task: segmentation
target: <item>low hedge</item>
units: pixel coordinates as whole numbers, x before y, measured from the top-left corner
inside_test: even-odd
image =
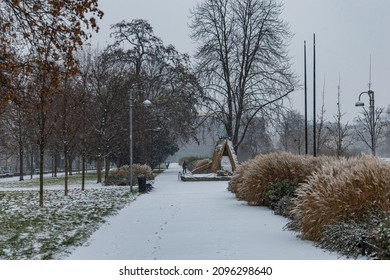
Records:
[[[109,171],[109,177],[108,175],[105,179],[104,185],[109,186],[113,185],[122,186],[129,185],[130,175],[129,170],[130,172],[130,170],[129,166],[123,166],[117,169]],[[145,165],[136,164],[132,165],[132,167],[133,172],[132,179],[132,185],[137,185],[138,183],[137,177],[141,175],[145,175],[148,181],[149,180],[153,180],[154,178],[153,172],[149,165]]]

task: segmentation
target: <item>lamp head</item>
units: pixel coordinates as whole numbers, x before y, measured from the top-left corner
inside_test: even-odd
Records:
[[[147,99],[144,101],[143,102],[143,106],[146,107],[151,107],[153,105],[151,101]]]
[[[359,101],[355,103],[355,106],[358,107],[363,107],[365,105],[364,102]]]

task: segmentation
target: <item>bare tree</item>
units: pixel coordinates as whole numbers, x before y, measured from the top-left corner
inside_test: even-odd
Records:
[[[305,139],[304,122],[305,122],[304,118],[300,113],[295,110],[288,110],[283,114],[280,115],[281,119],[277,128],[277,130],[279,137],[279,143],[281,147],[284,151],[300,154],[302,154]]]
[[[324,77],[324,81],[322,95],[322,104],[316,127],[317,131],[316,136],[316,142],[317,140],[316,146],[317,150],[317,154],[321,154],[326,146],[327,142],[329,141],[329,137],[328,132],[326,125],[325,112],[326,112],[325,107],[325,93],[326,77]]]
[[[291,36],[287,25],[280,17],[282,10],[282,4],[275,0],[206,0],[196,6],[192,12],[192,38],[198,41],[200,45],[196,54],[198,73],[204,88],[204,109],[223,123],[226,130],[227,136],[231,138],[236,151],[244,139],[250,124],[256,116],[261,114],[263,110],[274,111],[281,105],[284,98],[294,90],[295,78],[291,70],[287,50],[288,41]]]
[[[352,142],[350,130],[348,122],[345,124],[342,123],[342,119],[344,115],[341,111],[341,104],[340,102],[341,92],[340,77],[339,82],[337,89],[337,112],[334,116],[334,122],[329,125],[328,127],[330,134],[330,140],[328,143],[328,147],[333,150],[335,150],[336,156],[339,157],[345,154],[349,146],[351,146]]]
[[[242,161],[255,157],[257,154],[270,152],[274,149],[273,145],[272,136],[270,132],[269,124],[265,120],[265,118],[260,118],[256,117],[251,123],[249,128],[247,132],[247,136],[242,143],[239,149],[239,153],[240,157],[239,160]]]
[[[48,140],[53,128],[53,109],[52,105],[55,98],[56,89],[60,83],[61,77],[58,65],[54,61],[50,61],[47,56],[41,57],[38,55],[37,60],[39,65],[28,86],[29,94],[30,111],[33,112],[33,122],[36,133],[36,143],[38,143],[39,149],[40,190],[39,203],[40,207],[43,207],[44,199],[43,177],[44,171],[44,157],[47,146]],[[47,68],[43,66],[47,64]]]
[[[384,116],[385,129],[384,134],[383,141],[383,145],[384,146],[380,147],[379,153],[383,156],[389,157],[390,153],[390,106],[387,106]]]
[[[372,118],[370,112],[363,106],[362,116],[358,116],[355,122],[355,133],[358,139],[364,143],[370,150],[374,151],[378,147],[385,132],[387,123],[385,122],[383,114],[384,112],[384,107],[376,107],[374,111],[374,121],[371,121]],[[374,141],[371,140],[374,139]]]
[[[64,189],[65,195],[68,195],[68,179],[71,172],[71,166],[69,166],[71,152],[76,144],[75,142],[80,131],[83,120],[81,120],[84,100],[83,101],[84,96],[83,91],[78,89],[75,82],[70,77],[66,77],[63,84],[59,89],[58,97],[54,101],[53,105],[56,109],[53,117],[57,120],[55,124],[54,129],[56,143],[53,145],[55,150],[62,148],[64,159],[64,170],[65,174],[64,179]]]
[[[117,63],[121,63],[128,72],[128,89],[132,89],[133,103],[133,130],[137,133],[133,133],[134,158],[135,162],[151,161],[150,151],[153,146],[151,142],[155,144],[163,143],[164,149],[160,149],[158,155],[164,154],[166,155],[174,153],[178,148],[177,143],[187,141],[194,133],[193,125],[196,119],[197,113],[196,107],[198,100],[200,89],[198,82],[192,70],[188,55],[179,53],[172,45],[164,45],[161,39],[154,34],[152,26],[145,20],[138,19],[130,22],[121,22],[112,26],[112,35],[115,41],[109,50]],[[147,109],[141,104],[147,99],[152,102],[153,106]],[[157,127],[161,129],[160,133],[152,135],[152,131]],[[145,138],[145,133],[150,136]]]
[[[86,71],[87,81],[85,86],[87,90],[89,98],[89,108],[87,109],[93,112],[87,114],[88,120],[88,124],[92,130],[91,136],[95,140],[90,144],[93,146],[94,158],[96,158],[97,167],[97,183],[102,182],[102,175],[103,161],[108,161],[114,150],[112,146],[115,135],[121,135],[123,141],[123,132],[128,126],[123,125],[123,121],[128,119],[122,115],[127,113],[126,106],[126,93],[125,86],[127,82],[126,75],[116,64],[112,63],[110,56],[106,51],[100,52],[98,51],[91,55],[91,62]]]

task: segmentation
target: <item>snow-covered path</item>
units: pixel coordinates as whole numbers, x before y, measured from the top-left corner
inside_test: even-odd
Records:
[[[273,215],[269,209],[261,207],[252,207],[241,201],[237,201],[233,194],[227,191],[227,182],[184,182],[178,181],[177,176],[180,166],[171,164],[170,168],[156,178],[154,190],[148,194],[139,196],[137,200],[122,210],[92,235],[86,246],[78,247],[67,259],[86,259],[122,260],[129,259],[147,260],[160,259],[182,260],[199,259],[207,260],[246,259],[312,259],[319,260],[340,258],[337,254],[326,252],[314,246],[313,243],[300,240],[292,232],[283,230],[287,220],[279,216]]]

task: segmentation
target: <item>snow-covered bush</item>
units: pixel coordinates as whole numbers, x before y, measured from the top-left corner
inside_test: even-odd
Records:
[[[363,158],[343,159],[331,162],[325,162],[320,170],[315,171],[308,179],[306,183],[301,184],[297,191],[297,196],[294,200],[295,207],[292,211],[294,218],[298,223],[299,230],[302,232],[302,238],[316,241],[320,241],[327,226],[340,223],[344,221],[351,221],[362,222],[369,213],[374,213],[378,216],[390,211],[390,165],[377,158],[371,157],[361,157]]]
[[[384,250],[388,254],[390,254],[390,213],[388,213],[388,215],[380,224],[377,229],[376,234],[376,239],[378,243],[378,246]],[[382,256],[383,258],[390,259],[389,255],[384,255],[386,256]]]
[[[336,251],[348,257],[356,258],[360,255],[362,250],[359,244],[359,240],[364,236],[370,236],[370,232],[366,228],[364,223],[357,223],[356,221],[350,220],[350,221],[327,225],[324,229],[322,237],[319,244],[322,248],[327,249],[332,251]]]
[[[333,161],[333,158],[324,157],[300,156],[282,152],[273,153],[258,155],[245,166],[243,177],[240,182],[244,186],[240,187],[246,192],[238,196],[244,196],[244,198],[250,205],[266,205],[266,194],[271,183],[276,183],[286,181],[297,185],[305,181],[308,176],[315,170],[320,167],[324,161]]]
[[[114,170],[111,170],[108,177],[106,177],[104,184],[107,186],[111,185],[115,185],[120,186],[129,185],[129,170],[130,170],[129,166],[123,166],[119,168]],[[132,177],[133,185],[137,185],[137,177],[142,174],[146,176],[147,180],[153,180],[154,178],[153,172],[149,165],[143,164],[145,165],[135,164],[133,166],[132,164],[133,175]]]
[[[320,241],[319,244],[323,248],[338,252],[346,256],[355,258],[359,257],[364,250],[364,254],[370,258],[374,258],[379,259],[386,258],[386,255],[382,253],[382,249],[386,251],[386,242],[390,242],[390,219],[386,213],[377,213],[371,212],[363,216],[361,220],[357,221],[353,220],[347,220],[326,226]],[[374,248],[376,247],[380,250]]]

